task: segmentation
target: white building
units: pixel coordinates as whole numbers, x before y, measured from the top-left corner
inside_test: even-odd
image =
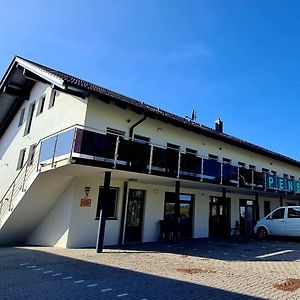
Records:
[[[300,204],[300,162],[223,133],[223,125],[221,121],[216,122],[216,128],[212,129],[95,85],[19,57],[14,57],[0,84],[0,169],[1,175],[0,198],[0,245],[27,243],[31,245],[42,245],[62,247],[92,247],[96,245],[101,203],[106,205],[106,222],[104,244],[109,245],[131,242],[152,241],[177,235],[182,238],[237,234],[240,226],[240,234],[250,234],[255,221],[280,204]],[[110,188],[105,197],[101,197],[107,190],[103,189],[105,173]]]

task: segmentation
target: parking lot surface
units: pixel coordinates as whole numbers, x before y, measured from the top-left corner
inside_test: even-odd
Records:
[[[103,253],[97,254],[94,249],[62,249],[46,247],[26,247],[0,248],[0,299],[135,299],[139,300],[152,299],[300,299],[300,241],[281,241],[273,240],[263,241],[251,240],[197,239],[188,241],[135,244],[119,247],[112,247],[105,249]]]

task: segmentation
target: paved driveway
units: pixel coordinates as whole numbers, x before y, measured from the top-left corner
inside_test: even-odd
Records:
[[[77,250],[35,247],[0,248],[0,299],[129,299],[224,299],[300,299],[300,270],[300,242],[296,241],[216,240],[195,240],[173,243],[151,243],[127,246],[122,248],[113,247],[100,254],[96,254],[94,249],[83,249]],[[280,285],[288,279],[293,279],[290,284]],[[293,291],[284,291],[288,289]]]

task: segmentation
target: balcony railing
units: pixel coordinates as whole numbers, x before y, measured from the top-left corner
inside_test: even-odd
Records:
[[[192,153],[184,152],[179,150],[166,147],[111,134],[80,126],[76,126],[41,142],[40,165],[43,166],[49,164],[53,166],[60,160],[67,158],[77,163],[129,171],[141,173],[188,180],[211,183],[257,190],[276,191],[294,194],[300,194],[300,181],[290,180],[243,167],[200,156]]]

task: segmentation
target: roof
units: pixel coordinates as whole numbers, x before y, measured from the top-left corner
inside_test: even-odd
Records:
[[[48,82],[52,84],[57,88],[73,94],[78,93],[82,95],[95,94],[99,100],[107,102],[113,102],[117,105],[124,108],[129,108],[137,113],[144,114],[152,118],[157,119],[211,138],[263,155],[272,159],[278,160],[298,167],[300,166],[300,161],[291,158],[227,134],[218,132],[211,128],[187,119],[168,112],[145,103],[115,92],[100,86],[65,73],[45,66],[18,56],[16,56],[11,63],[0,83],[0,103],[1,107],[0,114],[0,139],[14,116],[30,91],[34,83],[34,79]],[[19,88],[13,89],[14,85]]]

